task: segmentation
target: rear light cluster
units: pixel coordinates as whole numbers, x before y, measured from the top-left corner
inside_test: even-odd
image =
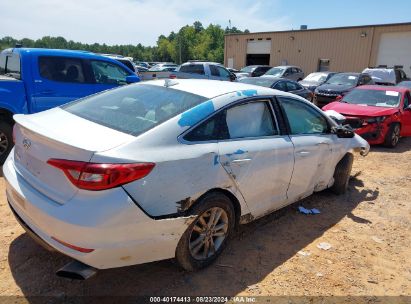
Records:
[[[112,188],[140,179],[146,176],[151,172],[155,165],[154,163],[115,164],[90,163],[86,162],[58,159],[49,159],[47,163],[57,168],[62,170],[69,180],[78,188],[92,191],[103,190]]]

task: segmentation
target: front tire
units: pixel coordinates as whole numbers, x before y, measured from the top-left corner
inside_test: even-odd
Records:
[[[8,123],[4,121],[0,121],[0,165],[3,165],[13,146],[12,130],[12,126]]]
[[[397,145],[399,141],[400,137],[400,131],[401,129],[399,124],[397,123],[393,123],[395,124],[391,124],[385,138],[384,145],[384,146],[392,148],[395,148]]]
[[[354,156],[350,153],[347,153],[338,163],[336,166],[334,174],[334,183],[331,189],[334,193],[339,195],[345,193],[348,187],[348,184],[352,168]]]
[[[228,240],[233,234],[235,223],[235,212],[231,200],[223,194],[219,193],[211,193],[202,198],[194,207],[191,213],[197,215],[196,219],[189,226],[181,238],[176,249],[176,260],[181,267],[188,271],[198,270],[211,264],[221,253],[224,249]]]

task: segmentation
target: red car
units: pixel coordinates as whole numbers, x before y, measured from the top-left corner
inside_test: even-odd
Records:
[[[357,134],[361,136],[371,144],[383,144],[389,147],[395,147],[402,136],[411,136],[411,98],[409,89],[401,87],[371,85],[358,87],[340,99],[325,106],[322,110],[333,110],[341,114],[346,117],[345,124],[349,124]]]

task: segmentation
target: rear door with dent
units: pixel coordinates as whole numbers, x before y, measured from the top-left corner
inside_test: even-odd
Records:
[[[278,125],[268,99],[252,99],[232,106],[224,110],[222,116],[224,126],[227,130],[227,138],[218,142],[219,158],[220,163],[238,188],[243,196],[253,216],[257,217],[279,208],[287,202],[287,190],[292,174],[294,162],[293,145],[289,137],[280,133]]]

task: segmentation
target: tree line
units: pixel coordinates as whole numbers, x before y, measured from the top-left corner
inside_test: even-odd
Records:
[[[242,31],[235,27],[223,29],[220,25],[209,24],[205,29],[201,22],[197,21],[190,25],[183,26],[178,32],[172,32],[167,36],[161,34],[158,38],[155,46],[144,46],[140,43],[136,45],[129,44],[125,45],[111,45],[95,43],[89,44],[78,42],[71,40],[67,41],[64,37],[54,37],[46,36],[36,40],[25,38],[19,40],[9,36],[3,37],[0,41],[0,50],[12,47],[20,43],[23,47],[48,48],[59,49],[84,50],[99,53],[103,53],[118,54],[131,57],[138,61],[162,61],[181,63],[190,60],[208,60],[222,63],[224,60],[224,35],[231,33],[248,33],[248,30]]]

